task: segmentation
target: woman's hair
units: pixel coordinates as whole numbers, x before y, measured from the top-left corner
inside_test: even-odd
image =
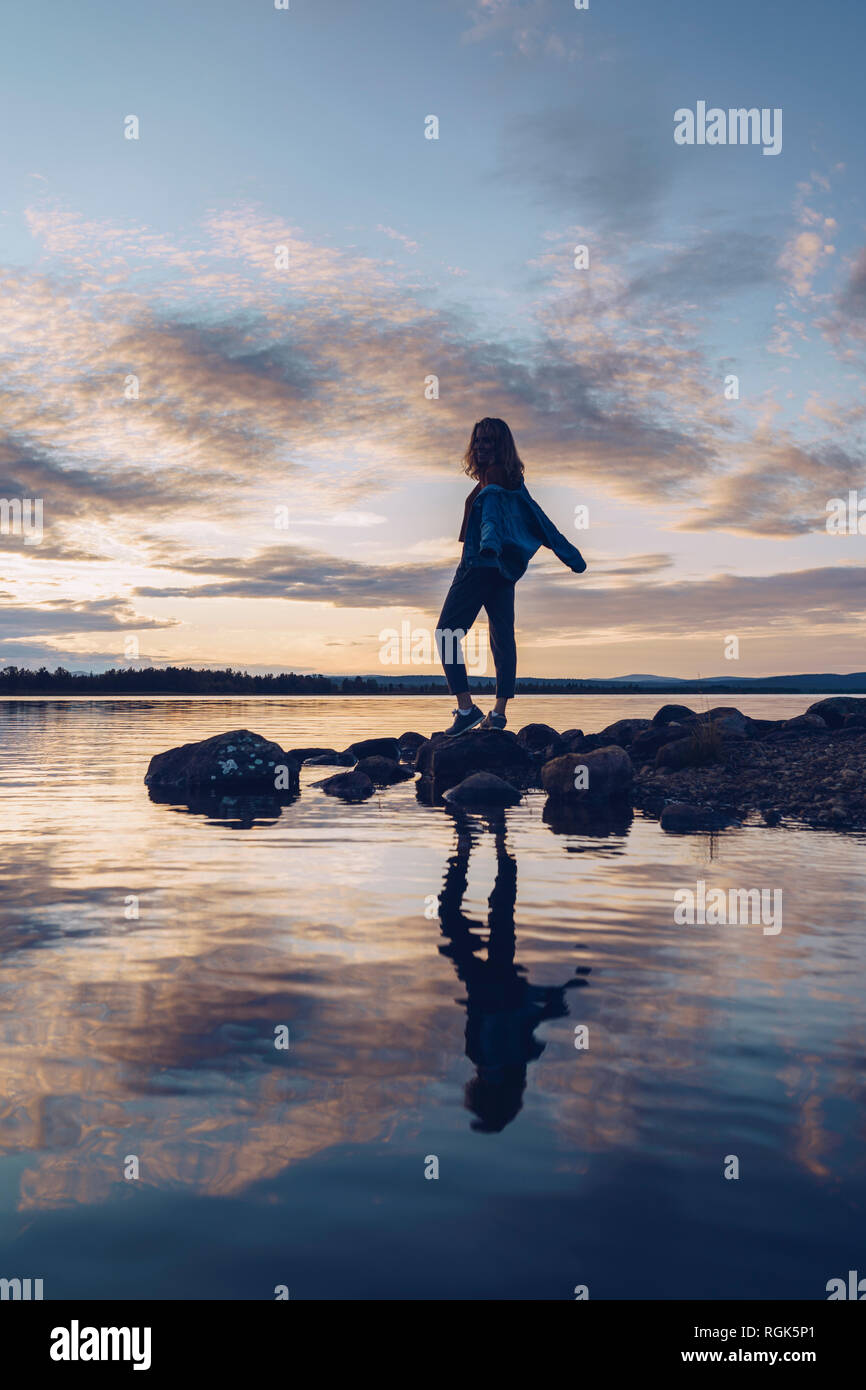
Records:
[[[518,454],[512,434],[505,421],[497,418],[485,417],[474,425],[468,446],[463,459],[465,473],[480,482],[484,481],[483,472],[488,473],[495,470],[497,482],[501,476],[503,487],[516,488],[522,482],[525,467]],[[493,440],[493,457],[491,463],[482,471],[477,452],[477,443],[480,435]]]

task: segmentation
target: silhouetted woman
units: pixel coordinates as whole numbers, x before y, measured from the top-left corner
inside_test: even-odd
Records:
[[[514,589],[536,551],[544,544],[574,573],[583,573],[587,567],[579,551],[561,534],[528,493],[524,483],[524,468],[508,425],[499,418],[484,418],[475,424],[464,459],[465,470],[477,483],[466,501],[460,537],[464,550],[437,624],[437,643],[449,689],[458,701],[450,733],[459,734],[480,724],[485,728],[506,728],[506,702],[515,695],[516,649],[514,626]],[[486,610],[496,675],[496,701],[487,717],[471,700],[461,641],[475,621],[482,606]]]

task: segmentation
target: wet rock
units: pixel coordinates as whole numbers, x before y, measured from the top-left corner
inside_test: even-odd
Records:
[[[413,761],[418,748],[426,741],[426,737],[423,735],[414,731],[407,731],[399,736],[397,741],[400,752],[400,756],[407,761]]]
[[[560,800],[615,801],[625,799],[630,795],[633,775],[632,761],[624,750],[615,744],[586,752],[565,754],[546,763],[541,771],[542,786],[551,798]],[[575,775],[581,767],[586,769],[585,774]]]
[[[841,727],[847,715],[854,714],[866,716],[866,698],[849,696],[838,696],[823,699],[810,705],[806,711],[807,715],[815,714],[822,718],[827,727],[833,729]]]
[[[347,801],[357,802],[365,799],[372,795],[374,790],[373,782],[366,774],[354,768],[352,770],[329,777],[313,784],[314,786],[323,790],[327,795],[338,797]]]
[[[413,772],[392,759],[375,756],[369,756],[359,760],[355,770],[366,775],[376,787],[381,787],[391,785],[407,780],[411,780],[414,776]]]
[[[400,753],[398,741],[393,738],[370,738],[351,743],[345,751],[353,755],[357,761],[367,757],[377,756],[399,761]]]
[[[314,746],[294,748],[287,750],[290,757],[300,764],[307,762],[326,760],[333,765],[341,765],[341,760],[346,756],[330,748]],[[342,765],[351,765],[349,762]]]
[[[521,797],[521,792],[511,784],[494,774],[486,772],[478,772],[472,774],[456,785],[444,792],[443,799],[451,805],[462,806],[503,806],[515,804]]]
[[[422,775],[422,779],[432,785],[435,796],[440,796],[449,788],[455,786],[473,772],[490,772],[521,787],[533,773],[534,767],[529,751],[514,734],[506,730],[476,730],[452,737],[446,734],[435,736],[421,745],[416,756],[415,767]]]
[[[299,763],[276,744],[248,730],[239,729],[180,746],[155,755],[151,760],[144,781],[152,793],[164,796],[170,794],[186,800],[195,793],[220,796],[226,793],[242,792],[284,793],[288,798],[297,793],[299,782]]]
[[[655,726],[663,726],[670,723],[684,723],[697,718],[696,712],[685,706],[671,703],[662,706],[652,718],[651,723]]]
[[[309,767],[320,766],[337,766],[352,767],[356,764],[353,754],[328,750],[316,756],[311,756],[306,759],[304,765]]]
[[[766,825],[772,827],[778,825],[782,819],[780,811],[775,808],[765,808],[761,814]]]

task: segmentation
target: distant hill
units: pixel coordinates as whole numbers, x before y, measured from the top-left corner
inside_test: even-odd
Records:
[[[63,668],[34,670],[10,666],[0,670],[0,695],[173,694],[199,695],[376,694],[420,693],[445,694],[447,689],[442,675],[406,675],[336,676],[288,672],[254,673],[230,668],[215,670],[171,666],[149,667],[131,666],[100,672],[71,672]],[[826,673],[761,677],[713,677],[697,680],[643,674],[596,680],[557,678],[524,678],[517,681],[517,693],[557,694],[646,693],[679,697],[704,693],[713,695],[745,693],[866,694],[866,672],[847,674]],[[495,690],[493,676],[471,680],[474,692],[488,694]]]

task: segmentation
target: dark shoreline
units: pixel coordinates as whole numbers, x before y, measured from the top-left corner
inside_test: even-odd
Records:
[[[419,696],[449,698],[444,681],[379,684],[374,678],[345,678],[295,674],[252,676],[237,672],[191,671],[187,668],[157,668],[99,673],[35,672],[0,669],[0,697],[32,696],[103,695],[210,697],[235,696],[270,698],[289,695],[328,696]],[[739,682],[699,682],[631,683],[600,681],[517,680],[516,697],[600,695],[697,696],[742,695],[813,696],[866,694],[866,679],[861,672],[848,676],[804,678],[803,684],[787,684],[791,676]],[[495,681],[471,682],[474,696],[488,699],[495,694]]]

